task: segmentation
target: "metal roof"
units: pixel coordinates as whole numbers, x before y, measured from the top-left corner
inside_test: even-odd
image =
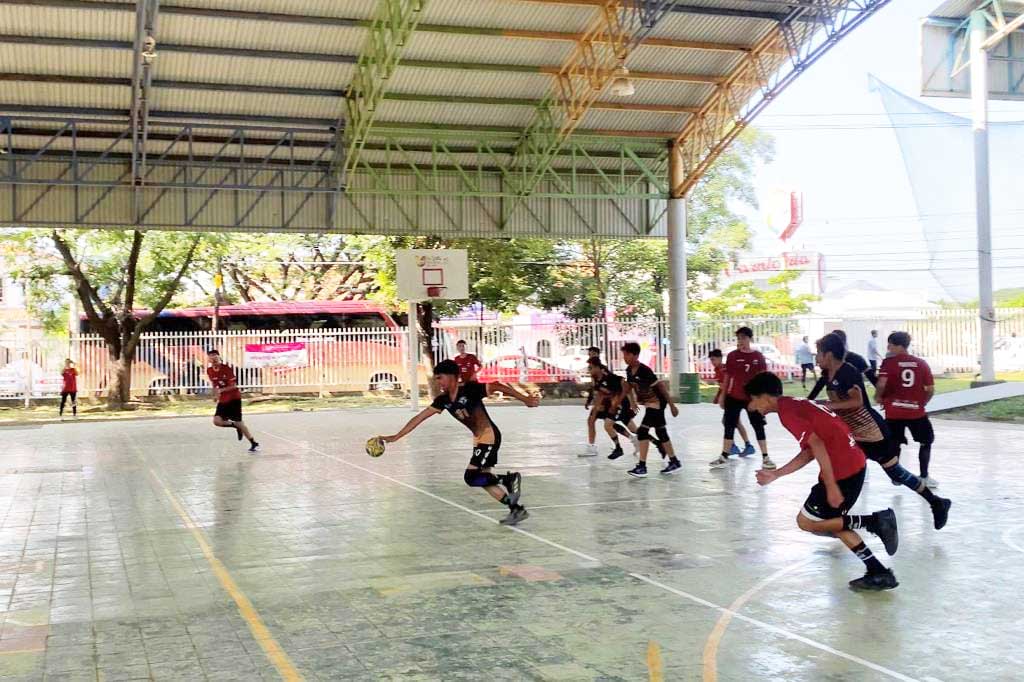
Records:
[[[975,10],[991,4],[988,0],[946,0],[928,15],[933,18],[965,19]],[[1024,13],[1024,2],[1012,0],[1004,0],[1000,3],[1008,12]]]
[[[340,229],[339,215],[359,215],[370,231],[383,210],[389,222],[409,226],[435,219],[452,192],[489,216],[481,202],[506,196],[513,208],[499,208],[487,229],[466,225],[474,234],[517,223],[501,212],[538,213],[541,199],[562,202],[552,216],[572,215],[565,232],[595,234],[595,225],[567,200],[576,189],[594,201],[642,202],[626,212],[638,216],[670,191],[686,192],[727,144],[792,78],[889,0],[684,0],[477,0],[0,0],[0,168],[11,166],[0,178],[0,224],[30,224],[70,214],[69,224],[92,224],[98,214],[156,226],[220,228],[260,225],[267,229]],[[581,45],[596,53],[612,49],[600,32],[606,3],[621,14],[648,12],[613,58],[624,56],[637,90],[630,98],[610,94],[607,55],[596,86],[571,69],[582,64]],[[684,165],[684,186],[669,188],[664,148],[672,142]],[[91,212],[42,210],[41,204],[58,200],[82,204],[81,187],[100,203]],[[403,9],[407,38],[381,29],[386,7]],[[602,181],[585,191],[557,176],[575,171]],[[142,40],[150,32],[155,40],[155,58],[144,68]],[[561,82],[579,89],[569,108],[556,96]],[[192,207],[168,206],[185,199],[190,191],[213,192],[206,204],[192,196]],[[635,227],[597,225],[596,233],[631,235]],[[134,210],[100,205],[135,194]],[[300,192],[301,207],[289,214],[285,192]],[[520,219],[528,232],[547,219],[539,214]],[[239,166],[232,175],[209,170],[232,162]],[[372,87],[356,87],[366,73],[378,74]],[[272,209],[265,195],[274,187],[282,196]],[[231,208],[224,196],[242,196],[243,209]],[[661,218],[653,215],[643,228],[649,231]],[[618,169],[616,184],[601,174]],[[22,197],[3,194],[20,185]],[[456,190],[447,175],[462,178]]]

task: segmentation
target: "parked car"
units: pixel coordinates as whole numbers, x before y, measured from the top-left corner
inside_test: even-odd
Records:
[[[477,375],[478,381],[483,382],[495,381],[521,383],[544,384],[570,382],[578,382],[578,374],[568,369],[560,367],[550,362],[534,356],[525,357],[526,367],[522,367],[524,356],[516,354],[498,357],[483,364]]]
[[[36,363],[21,359],[12,362],[0,369],[0,397],[20,397],[24,395],[28,373],[31,371],[32,383],[32,397],[50,397],[59,395],[63,384],[61,374],[54,372],[48,372]]]

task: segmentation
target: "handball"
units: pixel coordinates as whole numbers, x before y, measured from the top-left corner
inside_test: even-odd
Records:
[[[371,438],[366,442],[366,446],[365,448],[368,455],[375,458],[383,455],[385,451],[385,445],[383,440],[379,435]]]

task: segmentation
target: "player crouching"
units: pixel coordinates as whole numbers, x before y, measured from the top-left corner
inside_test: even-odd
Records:
[[[865,479],[866,457],[858,446],[845,422],[829,409],[805,399],[784,397],[782,383],[774,374],[766,372],[757,375],[746,384],[745,391],[750,397],[750,408],[764,415],[776,412],[782,424],[799,442],[802,451],[789,462],[777,470],[762,469],[757,472],[757,481],[762,487],[781,477],[796,472],[814,459],[820,467],[819,481],[812,488],[797,518],[797,525],[802,530],[820,535],[831,535],[838,538],[866,565],[867,573],[862,577],[849,582],[850,587],[859,590],[888,590],[898,586],[895,574],[878,561],[855,530],[864,529],[878,536],[882,541],[888,554],[893,555],[898,547],[898,532],[895,514],[891,508],[868,515],[849,515],[849,510],[857,501]]]
[[[459,384],[460,367],[453,360],[444,360],[433,369],[440,392],[431,405],[414,417],[396,434],[378,437],[385,443],[396,442],[410,433],[428,418],[446,411],[471,430],[474,441],[473,452],[465,471],[464,480],[471,487],[479,487],[510,509],[510,513],[500,522],[505,525],[516,525],[529,516],[526,508],[519,503],[521,492],[521,475],[517,472],[508,472],[500,477],[491,472],[498,461],[498,454],[502,440],[500,431],[489,415],[483,402],[486,397],[499,391],[522,402],[528,407],[538,407],[540,397],[524,395],[509,385],[498,382],[480,383],[474,380]]]

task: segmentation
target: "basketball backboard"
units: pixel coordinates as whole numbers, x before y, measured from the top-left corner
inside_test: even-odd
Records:
[[[964,68],[954,75],[954,71],[968,60],[968,47],[964,44],[969,33],[960,27],[962,21],[937,17],[930,17],[921,22],[922,96],[961,98],[970,98],[970,69]],[[988,66],[989,98],[993,100],[1024,100],[1024,33],[1017,31],[1008,35],[989,51]]]
[[[444,249],[412,249],[396,251],[397,282],[399,298],[410,301],[419,301],[432,299],[447,300],[464,300],[469,298],[468,285],[468,255],[466,250]]]

